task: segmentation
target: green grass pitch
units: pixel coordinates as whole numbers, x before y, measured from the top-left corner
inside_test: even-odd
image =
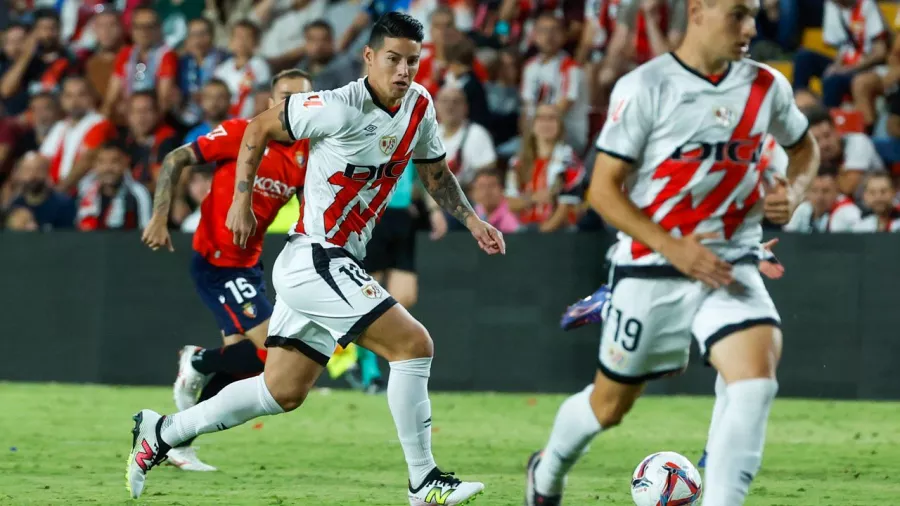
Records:
[[[172,505],[195,506],[293,505],[332,506],[405,505],[405,466],[385,399],[348,392],[314,391],[303,408],[291,414],[257,420],[226,432],[201,437],[196,444],[201,457],[221,470],[213,473],[187,473],[168,466],[151,471],[143,498],[131,502],[124,484],[124,464],[131,442],[131,415],[144,406],[166,412],[173,408],[169,389],[0,383],[0,505]],[[778,399],[769,426],[765,461],[747,502],[750,506],[875,506],[897,503],[900,492],[900,412],[896,403],[823,402]],[[520,505],[522,500],[524,465],[529,453],[544,443],[562,396],[479,394],[433,394],[434,446],[439,465],[466,478],[485,481],[487,489],[475,504],[486,506]],[[644,456],[658,450],[673,450],[695,460],[703,448],[712,398],[648,397],[639,402],[622,426],[600,436],[569,478],[566,505],[630,505],[629,483],[632,470]]]

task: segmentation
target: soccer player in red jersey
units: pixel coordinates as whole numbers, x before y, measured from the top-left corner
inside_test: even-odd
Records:
[[[305,139],[293,143],[269,142],[253,186],[256,196],[252,208],[260,226],[244,248],[234,245],[231,232],[225,227],[225,218],[233,198],[236,161],[248,119],[233,119],[224,122],[208,134],[173,151],[165,158],[156,193],[153,217],[143,235],[143,241],[154,250],[164,247],[173,250],[167,226],[172,191],[184,167],[209,163],[216,163],[211,191],[201,204],[201,219],[193,239],[194,255],[191,264],[191,272],[197,292],[212,312],[221,330],[225,347],[207,350],[190,344],[180,351],[179,372],[174,387],[174,398],[178,410],[184,410],[212,396],[233,381],[261,373],[266,358],[265,341],[273,306],[266,296],[263,268],[260,259],[264,234],[284,204],[300,194],[304,182],[309,145]],[[292,94],[310,91],[311,85],[308,75],[298,70],[287,70],[273,77],[270,107]],[[200,461],[188,441],[169,452],[169,461],[184,470],[211,471],[216,469]]]

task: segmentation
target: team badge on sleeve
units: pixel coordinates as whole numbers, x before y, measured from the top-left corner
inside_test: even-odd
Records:
[[[383,297],[382,291],[378,285],[373,283],[371,283],[364,286],[362,290],[363,295],[369,298],[374,299],[378,299]]]

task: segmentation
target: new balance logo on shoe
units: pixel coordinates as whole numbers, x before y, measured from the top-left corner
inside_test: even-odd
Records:
[[[136,454],[135,461],[138,466],[145,472],[148,471],[149,467],[152,462],[154,457],[154,453],[148,442],[146,440],[142,440],[141,445],[143,450]]]
[[[442,487],[438,486],[434,486],[428,493],[425,498],[425,503],[430,504],[441,505],[445,505],[451,494],[454,492],[455,488],[449,488],[445,491]]]

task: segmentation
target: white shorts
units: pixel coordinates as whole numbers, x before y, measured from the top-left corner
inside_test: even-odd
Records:
[[[276,291],[276,301],[269,325],[266,346],[291,346],[322,365],[326,365],[337,344],[345,346],[357,338],[376,320],[396,303],[395,299],[365,272],[359,261],[342,248],[321,244],[306,236],[296,235],[291,237],[273,265],[273,284]]]
[[[682,371],[687,366],[692,335],[696,340],[705,359],[712,345],[728,335],[758,325],[780,326],[780,317],[766,289],[754,258],[734,265],[732,273],[736,282],[732,287],[713,290],[699,282],[685,278],[671,266],[614,266],[611,277],[612,293],[602,330],[599,355],[599,368],[605,376],[620,383],[635,384]]]

